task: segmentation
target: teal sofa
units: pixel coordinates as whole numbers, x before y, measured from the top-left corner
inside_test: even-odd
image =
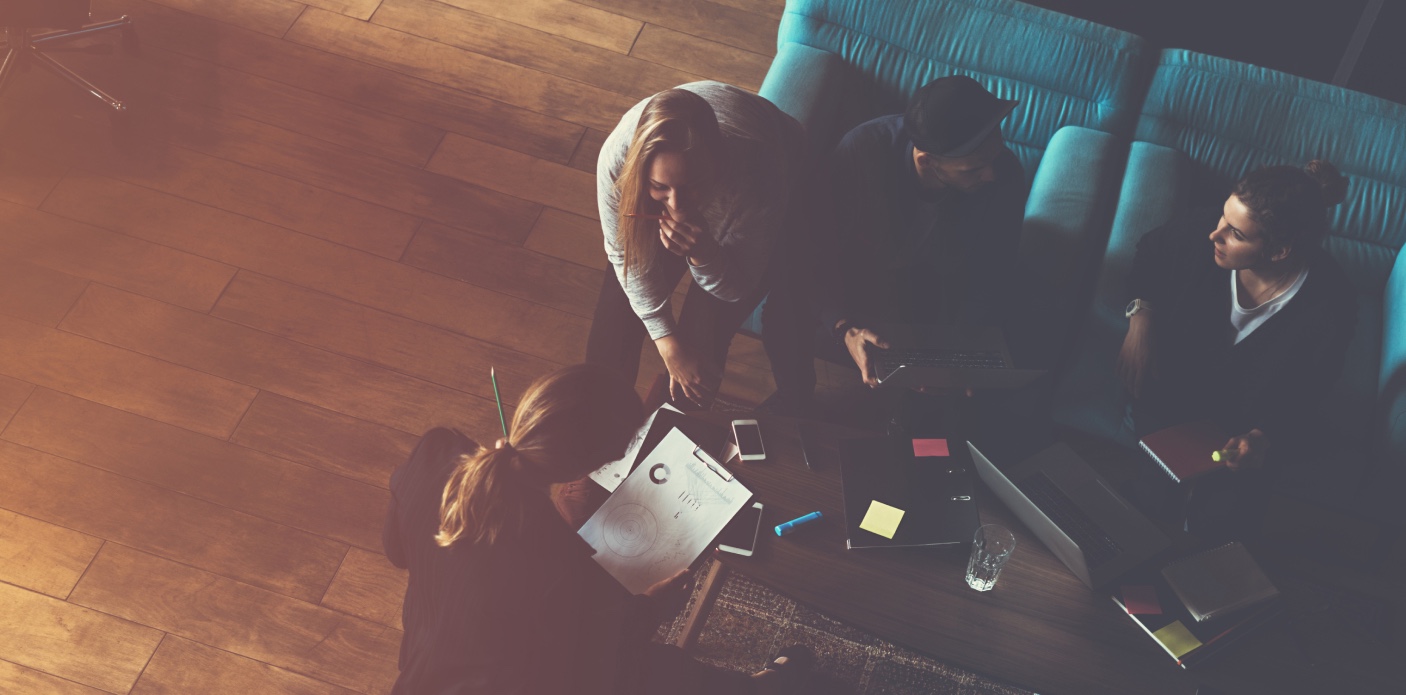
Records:
[[[815,156],[823,156],[848,129],[874,116],[900,111],[912,90],[936,77],[957,73],[971,75],[999,96],[1022,101],[1003,126],[1032,183],[1017,262],[1025,279],[1023,306],[1010,339],[1018,360],[1050,369],[1057,376],[1043,397],[1056,423],[1117,442],[1133,444],[1124,424],[1125,396],[1111,369],[1126,328],[1127,277],[1136,240],[1183,205],[1219,203],[1234,180],[1256,166],[1324,158],[1337,163],[1351,180],[1349,198],[1333,215],[1329,250],[1354,278],[1360,293],[1360,317],[1345,370],[1322,419],[1344,442],[1344,457],[1332,482],[1302,481],[1304,495],[1330,493],[1344,505],[1366,494],[1387,494],[1372,504],[1385,517],[1396,513],[1406,459],[1406,263],[1399,255],[1406,233],[1406,106],[1258,67],[1181,50],[1156,51],[1135,35],[1010,0],[788,0],[778,35],[778,52],[760,92],[805,125]]]

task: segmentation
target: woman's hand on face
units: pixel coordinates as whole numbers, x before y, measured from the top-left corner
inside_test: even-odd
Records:
[[[1259,429],[1254,429],[1246,433],[1232,438],[1223,446],[1223,450],[1230,452],[1226,465],[1231,471],[1250,470],[1259,468],[1263,465],[1266,451],[1269,445],[1268,437]]]
[[[662,245],[672,253],[687,258],[692,265],[703,265],[711,261],[718,250],[718,246],[712,236],[699,227],[688,222],[674,219],[662,219],[660,223],[660,240]]]
[[[1133,316],[1115,364],[1115,373],[1134,398],[1140,397],[1142,385],[1151,368],[1152,352],[1150,318],[1142,314]]]
[[[668,336],[659,341],[660,353],[670,377],[669,390],[671,400],[678,402],[686,399],[701,408],[709,401],[712,388],[717,379],[717,371],[711,364],[699,359],[692,349],[687,347],[673,336]]]

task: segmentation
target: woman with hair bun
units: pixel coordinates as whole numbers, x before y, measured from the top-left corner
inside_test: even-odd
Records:
[[[666,606],[684,597],[687,575],[684,571],[633,597],[591,559],[594,551],[563,521],[548,494],[553,485],[576,479],[621,455],[643,419],[642,406],[631,385],[603,366],[582,365],[560,369],[535,381],[517,407],[508,436],[488,449],[451,429],[437,428],[427,433],[391,479],[391,500],[382,536],[387,559],[410,572],[403,610],[404,631],[394,695],[642,695],[656,693],[788,693],[805,664],[796,650],[753,677],[703,666],[673,647],[649,642]]]
[[[598,205],[606,252],[612,268],[607,269],[588,340],[586,362],[611,365],[630,378],[637,375],[643,337],[649,336],[662,357],[670,378],[670,394],[676,402],[702,404],[716,387],[732,336],[766,293],[773,254],[790,223],[805,144],[800,124],[762,97],[719,82],[695,82],[658,93],[629,110],[603,144],[597,166]],[[677,325],[669,299],[686,271],[692,278]]]
[[[1311,449],[1315,417],[1340,372],[1356,321],[1356,294],[1343,270],[1322,247],[1328,229],[1327,210],[1345,199],[1348,180],[1329,162],[1316,159],[1303,168],[1272,165],[1255,170],[1237,182],[1220,210],[1192,211],[1145,235],[1138,244],[1131,277],[1132,301],[1126,310],[1130,323],[1115,369],[1133,396],[1131,415],[1137,437],[1185,422],[1210,418],[1235,435],[1225,443],[1232,475],[1209,478],[1194,490],[1189,514],[1205,508],[1204,525],[1247,523],[1251,498],[1263,488],[1256,471],[1269,462],[1272,468]],[[1233,501],[1213,505],[1206,500],[1219,497]]]

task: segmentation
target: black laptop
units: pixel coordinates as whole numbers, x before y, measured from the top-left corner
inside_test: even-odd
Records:
[[[1004,472],[999,469],[971,443],[966,442],[977,474],[1012,511],[1064,564],[1090,588],[1101,589],[1170,546],[1172,542],[1141,513],[1135,509],[1065,443],[1056,444]]]
[[[939,389],[980,388],[1016,389],[1025,386],[1043,374],[1044,370],[1018,369],[1012,360],[1001,330],[995,327],[922,325],[918,324],[881,324],[873,330],[890,344],[890,349],[869,349],[876,379],[882,386],[922,387]]]

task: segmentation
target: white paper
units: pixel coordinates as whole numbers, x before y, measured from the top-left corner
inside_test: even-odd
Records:
[[[589,477],[610,492],[614,492],[629,474],[631,465],[638,454],[639,449],[656,418],[658,411],[666,408],[675,412],[682,412],[666,402],[657,410],[650,415],[628,445],[625,454],[621,459],[607,463],[589,474]]]
[[[659,409],[652,413],[635,435],[628,445],[625,454],[621,459],[607,463],[589,474],[589,477],[610,492],[614,492],[629,474],[633,462],[639,453],[639,449],[653,424],[659,411],[665,409],[682,414],[680,410],[665,402]],[[734,443],[728,441],[722,463],[728,463],[737,455],[738,449]]]
[[[602,506],[577,532],[596,550],[594,559],[633,594],[638,594],[692,564],[750,497],[750,492],[725,469],[709,460],[687,436],[675,428],[649,453]]]

